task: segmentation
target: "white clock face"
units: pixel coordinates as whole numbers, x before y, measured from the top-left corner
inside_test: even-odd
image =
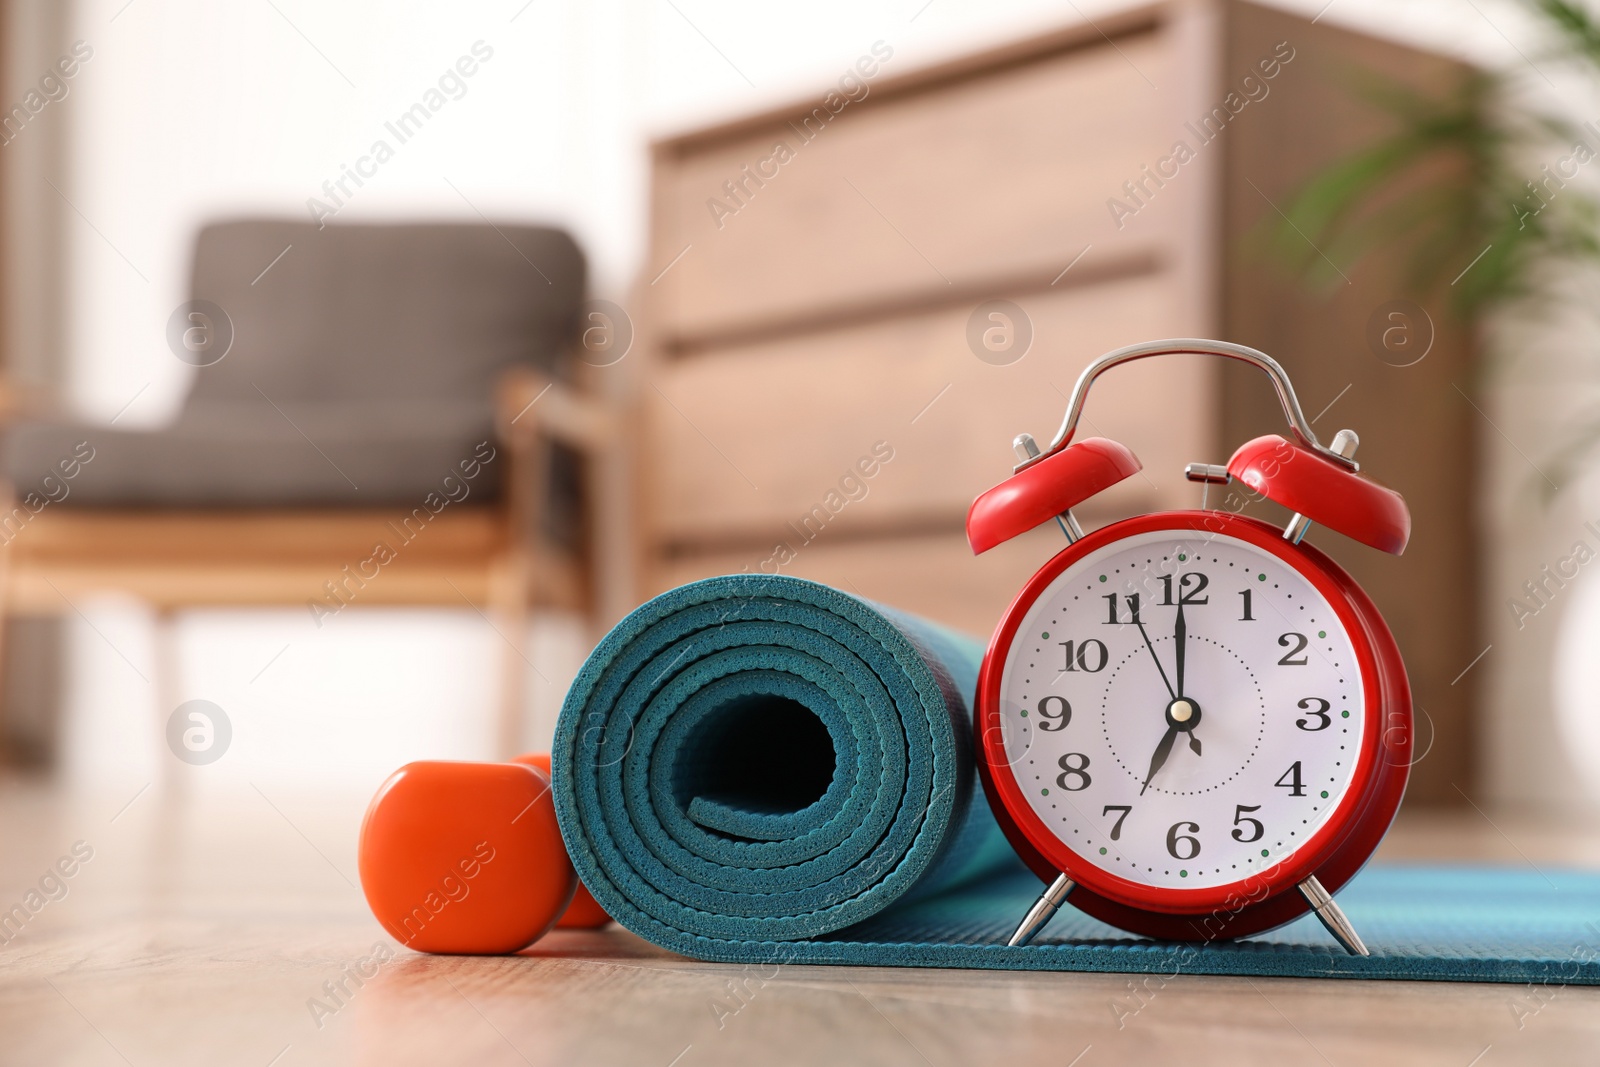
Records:
[[[1172,530],[1134,535],[1094,551],[1055,579],[1027,611],[1007,654],[1000,690],[1001,731],[1006,757],[1018,786],[1041,822],[1077,855],[1121,878],[1156,887],[1195,890],[1238,882],[1282,862],[1320,830],[1350,784],[1364,734],[1364,688],[1352,641],[1326,598],[1293,567],[1243,540],[1191,530]]]

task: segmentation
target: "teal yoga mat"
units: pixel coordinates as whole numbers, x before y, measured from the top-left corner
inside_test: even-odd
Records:
[[[1066,907],[1033,945],[1009,949],[1003,942],[1042,887],[1017,861],[990,814],[973,766],[970,707],[983,647],[969,638],[819,584],[781,576],[743,575],[708,579],[666,593],[629,614],[594,650],[567,695],[554,741],[554,793],[562,833],[582,880],[615,919],[647,940],[689,956],[717,961],[936,966],[983,968],[1600,983],[1600,875],[1569,871],[1372,867],[1339,896],[1373,952],[1368,959],[1346,956],[1310,917],[1246,942],[1197,945],[1164,944],[1122,933]]]

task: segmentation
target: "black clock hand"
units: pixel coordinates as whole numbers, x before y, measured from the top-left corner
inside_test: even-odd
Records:
[[[1185,662],[1187,630],[1183,606],[1180,598],[1177,613],[1174,634],[1175,647],[1176,685],[1176,693],[1174,699],[1182,698],[1185,694]]]
[[[1185,670],[1187,629],[1183,605],[1180,597],[1174,631],[1177,695],[1176,699],[1182,699],[1185,694]],[[1188,742],[1191,749],[1198,757],[1202,751],[1201,743],[1191,727],[1188,737]]]
[[[1154,661],[1161,676],[1163,682],[1172,698],[1176,700],[1178,696],[1171,683],[1168,679],[1141,620],[1135,615],[1134,620]]]
[[[1170,725],[1166,732],[1156,748],[1139,795],[1143,795],[1151,780],[1164,764],[1170,754],[1179,730],[1176,725]]]

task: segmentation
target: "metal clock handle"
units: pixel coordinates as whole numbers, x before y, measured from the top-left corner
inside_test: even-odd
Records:
[[[1048,448],[1041,451],[1030,434],[1018,435],[1016,446],[1020,462],[1013,470],[1020,471],[1059,451],[1072,441],[1091,385],[1104,372],[1115,366],[1140,359],[1173,354],[1192,354],[1211,355],[1237,360],[1257,367],[1271,379],[1293,435],[1304,446],[1352,471],[1360,470],[1354,458],[1321,443],[1316,437],[1304,415],[1291,383],[1283,369],[1273,358],[1253,348],[1210,339],[1180,338],[1140,343],[1109,352],[1093,362],[1081,373],[1074,387],[1063,422]]]

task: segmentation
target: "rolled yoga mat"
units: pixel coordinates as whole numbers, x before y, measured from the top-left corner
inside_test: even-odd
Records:
[[[1251,941],[1200,945],[1155,943],[1105,926],[1067,905],[1031,946],[1012,948],[1003,944],[1042,886],[1016,859],[989,812],[973,763],[970,708],[983,646],[969,638],[819,584],[780,575],[709,578],[664,594],[631,613],[595,648],[566,697],[553,746],[555,803],[564,839],[584,885],[620,924],[660,946],[706,960],[1259,975],[1294,975],[1600,983],[1600,936],[1589,924],[1600,912],[1600,877],[1582,872],[1379,867],[1359,876],[1339,898],[1374,952],[1367,958],[1348,957],[1309,916]]]
[[[897,903],[1017,865],[989,811],[974,775],[968,702],[982,657],[981,645],[927,623],[894,614],[826,586],[785,577],[731,576],[703,581],[666,593],[635,611],[602,640],[568,693],[553,749],[558,813],[579,870],[613,918],[653,941],[691,955],[749,960],[762,954],[759,944],[803,939],[844,929]]]

